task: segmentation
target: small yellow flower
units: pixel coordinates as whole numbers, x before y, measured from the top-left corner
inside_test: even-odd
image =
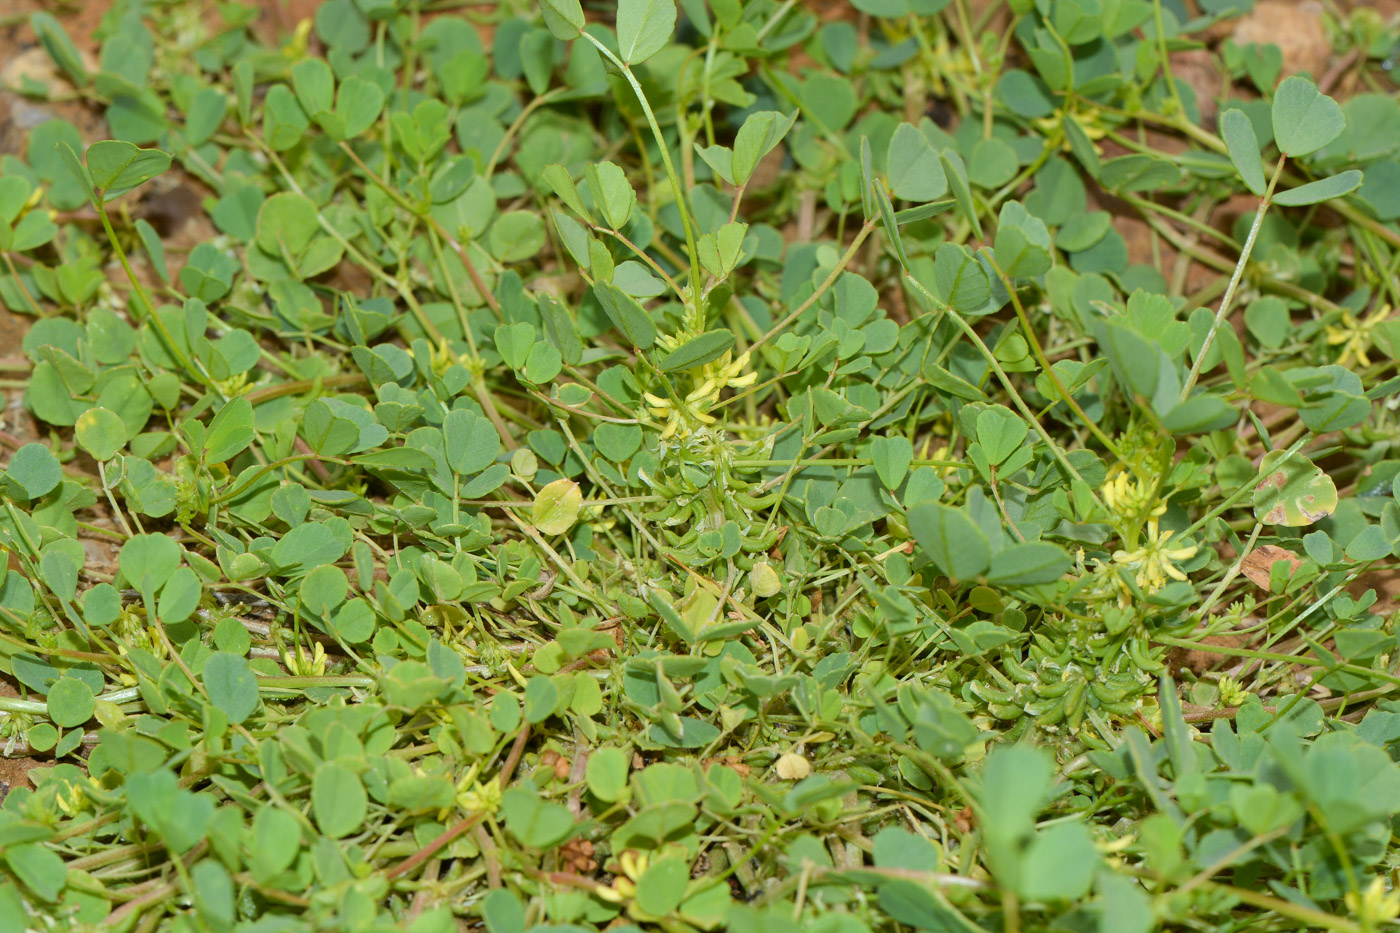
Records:
[[[503,793],[498,777],[494,777],[484,782],[474,780],[475,767],[463,784],[470,784],[457,795],[457,803],[462,810],[470,814],[482,813],[493,816],[499,809],[502,803]]]
[[[1124,468],[1118,466],[1113,469],[1106,480],[1101,493],[1105,505],[1113,512],[1131,516],[1135,516],[1147,511],[1150,518],[1156,519],[1166,512],[1166,502],[1153,503],[1153,490],[1148,484],[1134,480]]]
[[[284,651],[282,657],[284,665],[292,676],[321,676],[326,673],[327,665],[327,660],[323,646],[318,641],[311,652],[306,652],[300,644],[296,645],[294,651]]]
[[[1360,366],[1370,366],[1369,351],[1373,341],[1373,330],[1389,316],[1391,309],[1387,306],[1382,306],[1363,321],[1359,321],[1349,312],[1344,312],[1339,326],[1328,325],[1325,329],[1327,344],[1335,346],[1342,346],[1342,352],[1337,361],[1339,365],[1347,365],[1353,357]]]
[[[618,905],[634,899],[636,892],[636,883],[645,872],[649,865],[649,857],[646,853],[633,850],[625,850],[617,856],[616,875],[611,885],[598,885],[593,892],[602,899]]]
[[[1400,917],[1400,892],[1393,891],[1387,892],[1381,878],[1377,877],[1358,898],[1356,892],[1348,892],[1345,896],[1345,902],[1348,908],[1367,929]]]
[[[679,402],[644,392],[644,398],[652,417],[667,421],[661,435],[663,441],[673,436],[686,437],[699,426],[715,423],[716,418],[708,412],[719,400],[723,389],[748,387],[757,380],[757,372],[742,373],[750,361],[747,351],[736,360],[731,360],[731,352],[727,352],[717,360],[692,370],[693,389]]]
[[[1229,675],[1223,675],[1218,683],[1219,697],[1219,702],[1222,707],[1238,707],[1245,703],[1250,694],[1237,679]]]
[[[82,786],[75,784],[70,785],[68,793],[59,792],[55,796],[55,802],[61,811],[70,816],[75,815],[82,810],[87,798]]]
[[[1169,530],[1161,533],[1156,516],[1148,522],[1148,539],[1145,545],[1133,551],[1118,550],[1113,553],[1113,561],[1122,564],[1135,572],[1135,579],[1139,587],[1149,595],[1161,589],[1169,579],[1184,581],[1188,578],[1174,563],[1191,559],[1198,551],[1198,545],[1173,548],[1166,544],[1175,532]]]
[[[248,373],[238,373],[227,379],[213,382],[215,389],[227,398],[234,398],[243,394],[249,387]]]

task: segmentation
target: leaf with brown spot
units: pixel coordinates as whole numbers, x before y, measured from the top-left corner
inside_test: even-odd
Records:
[[[1298,527],[1312,524],[1333,513],[1338,503],[1337,490],[1332,480],[1306,457],[1299,453],[1288,456],[1286,451],[1272,451],[1263,458],[1259,471],[1260,478],[1253,497],[1255,519],[1265,524]]]

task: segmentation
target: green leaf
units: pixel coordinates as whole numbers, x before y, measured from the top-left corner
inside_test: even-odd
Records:
[[[1204,393],[1195,395],[1175,406],[1162,417],[1162,425],[1174,434],[1199,434],[1214,430],[1223,430],[1238,420],[1239,414],[1226,400],[1218,396]]]
[[[162,588],[157,607],[157,615],[163,623],[172,624],[186,620],[197,608],[203,593],[202,583],[197,574],[188,567],[181,567],[176,569]]]
[[[61,140],[55,144],[55,148],[68,171],[78,184],[84,196],[94,207],[98,207],[99,201],[93,190],[91,178],[86,167],[79,159],[72,146],[67,141]]]
[[[1100,920],[1099,929],[1105,933],[1150,933],[1156,923],[1150,898],[1133,879],[1108,872],[1102,872],[1097,883],[1100,899]]]
[[[204,452],[208,461],[214,463],[224,463],[248,447],[255,435],[253,407],[245,398],[238,397],[225,404],[210,422],[204,440]]]
[[[504,792],[501,807],[506,826],[510,833],[523,844],[532,848],[547,849],[559,844],[571,835],[575,825],[572,813],[564,806],[543,800],[534,790],[521,787],[514,787]]]
[[[1143,154],[1133,154],[1112,159],[1102,165],[1099,180],[1103,187],[1116,192],[1130,192],[1154,190],[1178,182],[1182,172],[1176,165],[1166,160]]]
[[[445,450],[449,467],[456,473],[463,476],[476,474],[494,462],[500,451],[501,441],[499,434],[488,419],[473,412],[459,409],[449,412],[443,422],[443,432],[446,446]]]
[[[349,591],[349,583],[345,572],[335,565],[316,567],[302,581],[299,591],[302,609],[320,618],[335,609],[345,601]]]
[[[589,791],[601,800],[611,803],[621,800],[627,792],[627,779],[630,766],[630,755],[622,749],[610,745],[594,750],[590,755],[586,765],[585,778]]]
[[[1252,193],[1261,197],[1265,194],[1267,185],[1260,155],[1260,149],[1253,125],[1248,116],[1238,109],[1230,109],[1220,117],[1219,125],[1222,136],[1227,145],[1230,158],[1241,178]]]
[[[640,449],[643,439],[642,429],[638,425],[603,422],[594,430],[593,443],[602,454],[614,463],[621,463],[627,460]]]
[[[1037,833],[1021,859],[1019,891],[1023,898],[1033,901],[1051,901],[1076,900],[1086,895],[1102,862],[1087,828],[1081,822],[1063,822]]]
[[[62,599],[71,600],[75,598],[78,580],[78,570],[73,559],[67,551],[52,547],[44,549],[40,562],[40,577],[46,586]]]
[[[546,26],[554,37],[562,41],[572,41],[580,36],[585,25],[585,18],[578,0],[541,0],[541,10]]]
[[[663,917],[672,913],[683,900],[690,873],[689,864],[679,857],[665,857],[652,862],[638,880],[635,894],[637,906],[648,914]]]
[[[742,186],[747,184],[757,166],[768,153],[774,150],[791,129],[797,119],[797,110],[785,115],[775,111],[757,111],[748,115],[736,135],[728,172],[720,171],[721,175],[734,184]],[[707,162],[716,167],[707,157]],[[709,147],[713,150],[722,147]]]
[[[207,142],[218,130],[223,123],[228,111],[229,100],[226,94],[218,88],[206,87],[195,94],[188,111],[185,128],[186,141],[193,146],[200,146]]]
[[[572,178],[568,169],[557,163],[551,163],[543,168],[541,173],[544,180],[561,200],[575,213],[591,222],[591,214],[581,198],[580,193]]]
[[[983,810],[983,829],[988,838],[999,844],[1018,841],[1033,829],[1035,815],[1043,805],[1050,788],[1053,774],[1050,756],[1044,750],[1018,745],[1003,745],[995,748],[988,756],[982,774],[982,786],[978,794]]]
[[[997,405],[979,411],[976,422],[976,436],[991,464],[999,465],[1018,449],[1028,436],[1029,428],[1026,422],[1005,406]]]
[[[183,551],[178,543],[163,534],[138,534],[122,545],[119,557],[119,566],[122,574],[133,587],[144,592],[148,589],[153,592],[164,586],[180,565]]]
[[[698,239],[697,250],[702,266],[719,279],[730,275],[742,259],[742,246],[749,226],[743,223],[735,222],[725,224],[713,233],[705,233]]]
[[[256,678],[243,657],[222,651],[215,651],[206,659],[201,676],[211,702],[227,716],[230,722],[236,724],[244,722],[258,706],[259,695]]]
[[[87,722],[93,715],[95,708],[95,699],[92,689],[84,682],[74,677],[61,676],[48,691],[47,700],[48,714],[55,724],[63,728],[75,728]]]
[[[1004,204],[999,217],[994,249],[997,264],[1006,276],[1013,279],[1037,276],[1049,270],[1052,264],[1050,234],[1043,220],[1028,213],[1020,203],[1012,201]]]
[[[62,467],[47,446],[37,443],[28,443],[19,448],[10,459],[5,476],[15,483],[31,499],[39,499],[58,486],[62,478]]]
[[[885,234],[893,248],[903,270],[907,272],[909,268],[909,262],[893,207],[883,185],[877,182],[872,187],[872,198],[877,208]]]
[[[236,916],[235,885],[228,871],[219,861],[211,858],[201,861],[191,869],[190,874],[196,912],[206,926],[215,933],[232,933]]]
[[[526,322],[513,324],[502,324],[495,327],[494,338],[496,348],[510,369],[519,370],[524,366],[529,353],[536,340],[536,331],[533,324]]]
[[[1364,176],[1359,170],[1348,170],[1335,175],[1275,194],[1273,200],[1275,204],[1286,206],[1299,206],[1320,203],[1350,193],[1361,186]]]
[[[304,195],[294,192],[280,192],[265,200],[259,209],[257,219],[256,244],[269,255],[281,258],[285,255],[296,257],[305,250],[318,230],[316,205]]]
[[[534,676],[527,682],[524,703],[524,713],[526,721],[532,724],[537,724],[554,715],[559,705],[560,691],[549,676]]]
[[[1110,321],[1096,322],[1095,335],[1104,353],[1108,358],[1119,384],[1136,395],[1151,399],[1155,393],[1159,376],[1157,349],[1129,327]]]
[[[996,92],[1012,112],[1019,116],[1031,119],[1037,119],[1050,116],[1055,111],[1057,103],[1054,93],[1042,79],[1020,69],[1009,69],[1000,75],[996,84]]]
[[[1300,527],[1315,523],[1332,514],[1338,506],[1338,494],[1332,479],[1299,452],[1286,459],[1287,451],[1275,450],[1265,455],[1259,467],[1259,477],[1253,497],[1253,508],[1256,519],[1264,524]]]
[[[312,811],[318,827],[329,837],[336,839],[350,835],[361,827],[367,814],[367,796],[360,778],[355,772],[340,764],[326,761],[316,768],[312,783]]]
[[[914,929],[935,931],[935,933],[950,933],[967,929],[965,920],[942,902],[927,886],[913,880],[896,880],[879,884],[877,896],[879,907],[893,919]]]
[[[1060,122],[1073,155],[1090,177],[1098,177],[1100,170],[1100,160],[1096,149],[1078,120],[1066,113]]]
[[[1073,567],[1073,560],[1061,547],[1047,542],[1031,541],[1009,545],[992,556],[986,575],[987,582],[1005,586],[1023,586],[1052,583],[1064,576]]]
[[[17,879],[36,896],[45,901],[56,901],[66,885],[66,866],[59,855],[40,843],[24,843],[5,847],[3,854],[6,863]]]
[[[109,140],[93,144],[86,152],[87,169],[96,193],[101,200],[108,201],[165,172],[171,165],[171,155],[157,149],[141,149],[125,141]]]
[[[900,123],[890,140],[887,157],[888,175],[892,193],[899,198],[911,201],[926,202],[941,197],[948,189],[947,178],[939,155],[927,138],[918,128],[908,123]]]
[[[656,341],[656,327],[649,314],[636,300],[611,284],[598,282],[593,285],[593,291],[608,318],[634,346],[640,349],[649,349]]]
[[[29,25],[48,54],[70,79],[81,88],[90,83],[90,77],[84,65],[80,54],[63,26],[48,12],[33,12],[29,18]]]
[[[343,127],[344,139],[351,139],[361,136],[374,125],[382,111],[385,99],[383,90],[376,84],[354,74],[342,81],[337,92],[335,114]]]
[[[871,440],[871,454],[877,474],[882,484],[891,491],[896,490],[904,480],[913,456],[913,445],[909,439],[901,435],[883,437],[876,437]]]
[[[642,63],[669,44],[675,26],[676,12],[673,0],[619,0],[616,18],[618,46],[621,59],[629,65]]]
[[[961,158],[954,150],[945,148],[940,151],[940,159],[943,164],[947,181],[961,215],[972,227],[974,234],[979,241],[984,238],[979,212],[973,199],[968,180],[968,174]]]
[[[492,225],[487,238],[487,244],[492,255],[503,263],[517,263],[533,257],[544,245],[547,237],[543,220],[535,213],[528,211],[512,211],[500,215]]]
[[[938,569],[946,576],[959,581],[973,579],[987,570],[991,558],[990,545],[984,532],[961,510],[929,501],[915,506],[908,511],[908,525],[919,545]]]
[[[526,933],[526,910],[518,897],[510,889],[500,888],[489,891],[482,901],[482,917],[488,933]]]
[[[284,84],[276,83],[269,88],[264,98],[263,120],[263,135],[268,146],[278,152],[289,150],[300,143],[310,124],[308,116],[302,108],[293,91]]]
[[[722,328],[707,332],[688,341],[662,359],[657,368],[662,372],[672,372],[695,368],[718,359],[731,349],[735,342],[735,336],[731,331]]]
[[[1271,110],[1275,141],[1281,151],[1292,158],[1307,155],[1324,147],[1336,139],[1345,129],[1346,121],[1341,107],[1331,98],[1321,93],[1310,79],[1299,76],[1293,76],[1283,80],[1275,92]]]
[[[335,562],[344,556],[349,547],[348,532],[344,539],[337,536],[328,526],[334,522],[344,523],[343,519],[334,519],[329,522],[306,522],[293,528],[282,537],[272,549],[271,556],[273,563],[287,572],[294,573],[300,569],[308,569]]]
[[[734,172],[734,154],[731,148],[720,145],[702,147],[696,144],[695,151],[717,176],[733,186],[738,184]]]
[[[577,519],[582,506],[582,493],[577,483],[565,477],[544,486],[536,495],[532,508],[532,521],[537,531],[545,535],[559,535],[569,530]]]
[[[334,76],[329,65],[323,58],[306,58],[294,64],[291,69],[292,84],[298,100],[306,114],[312,116],[332,110],[334,92]]]
[[[607,161],[588,165],[585,171],[585,177],[595,203],[611,229],[622,230],[626,225],[636,204],[636,194],[622,167]]]
[[[537,342],[531,348],[526,360],[523,373],[526,380],[538,384],[550,383],[562,370],[563,358],[559,350],[549,343]]]
[[[946,243],[939,246],[935,254],[933,271],[934,281],[931,291],[955,310],[961,313],[970,313],[986,306],[991,296],[991,284],[986,271],[981,264],[964,246]]]
[[[1241,826],[1256,835],[1263,835],[1288,826],[1295,822],[1303,813],[1302,807],[1292,794],[1284,794],[1270,784],[1235,784],[1230,791],[1230,804]]]

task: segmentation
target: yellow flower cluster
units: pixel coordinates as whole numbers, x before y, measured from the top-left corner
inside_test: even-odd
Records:
[[[1379,308],[1363,321],[1359,321],[1349,312],[1343,312],[1340,326],[1328,325],[1325,329],[1327,344],[1335,346],[1342,346],[1342,352],[1337,361],[1339,365],[1346,366],[1353,358],[1360,366],[1369,366],[1371,361],[1368,354],[1374,339],[1374,329],[1389,317],[1391,310],[1387,305]]]
[[[1165,532],[1160,531],[1157,518],[1153,517],[1148,523],[1146,544],[1132,551],[1118,550],[1113,553],[1113,561],[1125,565],[1135,572],[1135,580],[1144,593],[1153,594],[1165,586],[1169,578],[1183,582],[1188,578],[1174,563],[1193,558],[1199,549],[1196,545],[1174,548],[1167,545],[1174,532],[1169,530]]]
[[[1345,894],[1345,904],[1357,917],[1366,929],[1400,918],[1400,892],[1394,891],[1387,892],[1382,878],[1376,877],[1359,897],[1354,891]]]
[[[631,850],[625,850],[617,856],[618,871],[611,885],[598,885],[594,890],[595,895],[604,900],[617,904],[621,904],[634,899],[636,892],[636,883],[645,872],[649,864],[649,857],[647,853]]]
[[[459,786],[460,790],[456,799],[458,806],[464,811],[471,814],[482,813],[492,816],[498,811],[502,803],[503,793],[498,777],[494,777],[484,782],[475,780],[476,766]]]
[[[1223,675],[1220,679],[1218,685],[1220,707],[1235,707],[1242,706],[1247,700],[1250,695],[1249,691],[1235,678],[1229,675]]]
[[[1147,512],[1150,518],[1157,518],[1166,512],[1165,502],[1153,503],[1154,490],[1147,484],[1133,480],[1127,470],[1119,466],[1111,470],[1101,491],[1103,502],[1110,510],[1121,515],[1134,516]]]
[[[678,402],[645,392],[644,398],[652,416],[666,423],[661,435],[662,440],[675,436],[684,438],[700,426],[714,423],[716,418],[708,412],[719,400],[724,388],[742,388],[753,384],[757,378],[757,372],[743,373],[749,362],[749,355],[746,351],[737,359],[732,359],[732,353],[726,352],[722,357],[693,371],[694,389]]]
[[[306,651],[301,644],[297,644],[292,651],[283,651],[282,659],[284,665],[290,674],[294,676],[323,676],[327,669],[327,659],[323,645],[317,641],[311,651]]]

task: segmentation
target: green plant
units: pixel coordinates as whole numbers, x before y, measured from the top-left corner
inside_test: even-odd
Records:
[[[1277,48],[1214,43],[1211,27],[1249,12],[1246,0],[857,0],[830,20],[791,0],[626,0],[617,4],[328,0],[280,47],[255,40],[253,6],[119,1],[103,19],[91,60],[52,14],[29,20],[62,77],[12,90],[100,111],[113,138],[89,144],[61,118],[33,127],[23,156],[0,155],[0,303],[30,320],[13,384],[43,433],[14,437],[0,485],[0,669],[21,695],[0,698],[4,753],[45,760],[0,806],[0,913],[38,929],[269,931],[695,929],[932,930],[1379,929],[1400,915],[1391,832],[1400,804],[1395,616],[1375,591],[1400,554],[1400,459],[1394,452],[1400,108],[1385,64],[1400,30],[1364,10],[1328,19],[1355,92],[1332,98],[1307,76],[1282,76]],[[142,199],[166,179],[205,192],[199,237],[156,229]],[[1178,53],[1203,49],[1218,71],[1214,101],[1177,76]]]

